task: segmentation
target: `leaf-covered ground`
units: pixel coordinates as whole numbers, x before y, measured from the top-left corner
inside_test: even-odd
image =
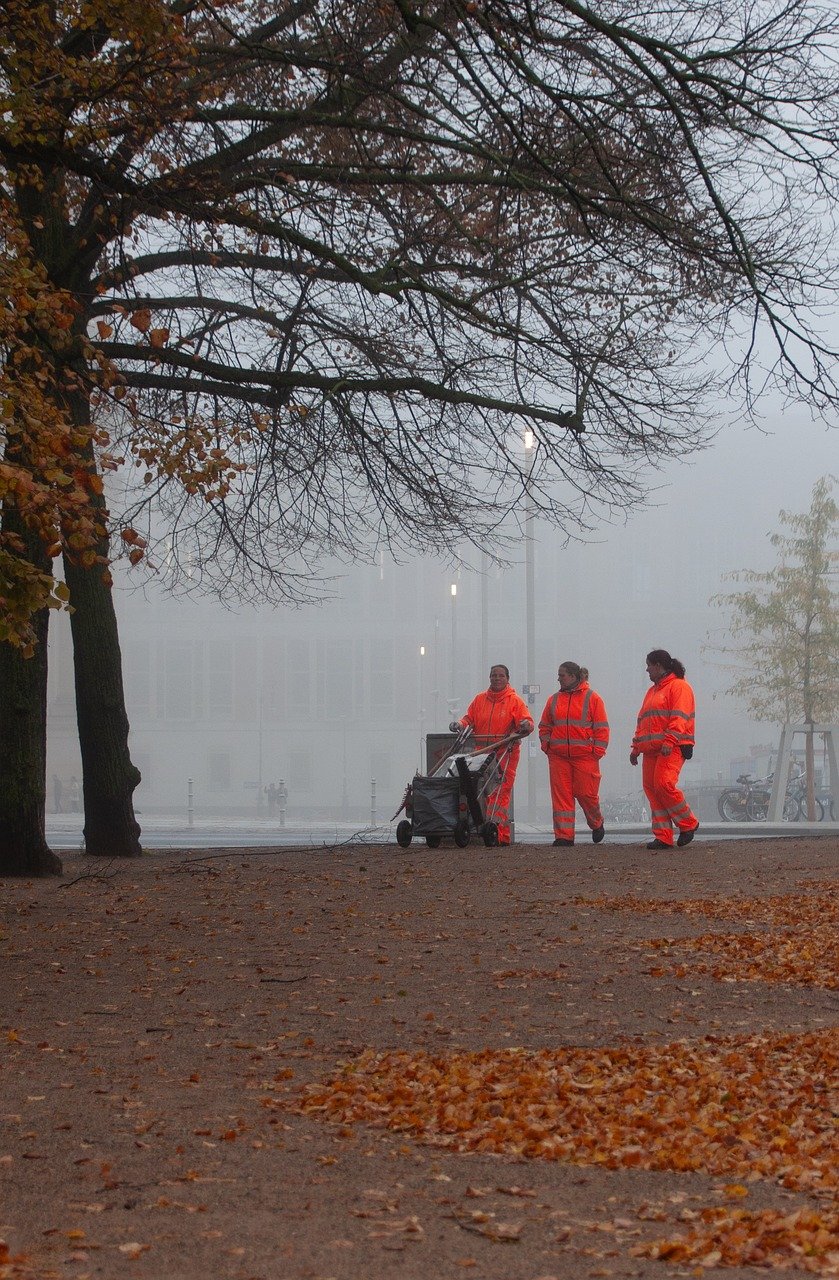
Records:
[[[473,1275],[478,1280],[569,1280],[587,1276],[716,1275],[736,1280],[775,1269],[839,1276],[839,1032],[836,943],[839,840],[822,835],[805,839],[695,842],[689,853],[663,858],[633,846],[519,846],[506,850],[342,846],[335,849],[157,853],[135,863],[105,863],[67,854],[63,880],[1,883],[0,1280],[75,1280],[113,1276],[213,1280],[421,1280]]]

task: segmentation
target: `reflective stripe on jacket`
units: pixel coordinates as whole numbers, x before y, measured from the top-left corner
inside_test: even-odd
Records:
[[[637,753],[658,752],[664,745],[677,746],[693,745],[695,740],[695,702],[693,690],[685,680],[672,673],[668,673],[648,689],[638,716],[636,730],[632,742],[632,750]]]
[[[543,750],[568,758],[594,757],[599,759],[605,754],[609,741],[609,726],[603,698],[586,683],[582,682],[571,691],[560,690],[546,702],[539,725],[539,735]]]
[[[476,737],[502,738],[515,731],[522,720],[532,721],[532,717],[525,703],[512,686],[508,686],[499,692],[488,689],[479,694],[473,699],[464,715],[460,719],[460,725],[470,725]]]

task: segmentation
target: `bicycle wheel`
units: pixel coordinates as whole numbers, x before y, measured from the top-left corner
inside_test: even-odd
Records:
[[[783,817],[785,821],[794,822],[799,821],[802,816],[802,807],[800,798],[794,795],[788,795],[785,799],[783,811]]]
[[[743,793],[735,789],[731,789],[722,793],[718,800],[718,810],[721,818],[725,821],[741,821],[748,818]]]
[[[769,794],[766,792],[754,792],[748,796],[746,806],[747,814],[749,821],[765,821],[768,815],[769,803]]]

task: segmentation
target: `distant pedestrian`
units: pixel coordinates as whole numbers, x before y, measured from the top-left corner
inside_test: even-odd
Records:
[[[53,811],[56,813],[62,813],[63,788],[63,784],[61,779],[56,773],[52,777],[53,799]]]
[[[558,668],[559,691],[547,700],[539,724],[540,745],[548,760],[555,846],[573,847],[575,831],[575,804],[579,803],[591,832],[594,843],[601,843],[605,834],[603,818],[599,803],[600,773],[599,761],[605,754],[609,741],[609,727],[604,700],[588,683],[588,669],[566,660]]]
[[[70,779],[68,785],[68,808],[70,812],[77,812],[81,811],[81,794],[78,780],[74,774]]]
[[[279,795],[276,785],[272,782],[265,789],[269,816],[275,814],[277,810]]]
[[[680,831],[676,844],[681,847],[690,844],[700,825],[677,785],[683,762],[693,756],[695,721],[695,700],[693,690],[685,679],[685,666],[663,649],[656,649],[647,654],[646,667],[652,686],[647,692],[640,710],[629,756],[631,765],[636,766],[639,756],[643,756],[643,788],[651,808],[653,840],[647,844],[647,849],[672,849],[674,827]]]

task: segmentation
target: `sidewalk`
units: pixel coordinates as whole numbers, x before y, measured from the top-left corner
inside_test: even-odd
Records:
[[[384,822],[375,827],[359,828],[356,823],[322,820],[307,822],[290,821],[282,828],[275,817],[194,817],[191,824],[187,817],[141,813],[137,816],[142,829],[142,844],[149,849],[233,845],[240,847],[288,846],[292,845],[323,846],[360,842],[395,843],[396,822]],[[715,822],[701,824],[701,839],[760,839],[771,837],[811,835],[835,837],[839,830],[839,823],[735,823]],[[48,842],[56,848],[81,848],[83,836],[83,814],[47,814],[46,831]],[[651,835],[648,824],[609,824],[605,844],[643,844]],[[516,821],[515,842],[519,844],[552,844],[553,834],[547,827]],[[589,843],[590,834],[586,826],[577,826],[576,839],[581,846]],[[425,841],[418,837],[410,848],[424,848]],[[470,846],[483,847],[481,839],[473,837]]]

